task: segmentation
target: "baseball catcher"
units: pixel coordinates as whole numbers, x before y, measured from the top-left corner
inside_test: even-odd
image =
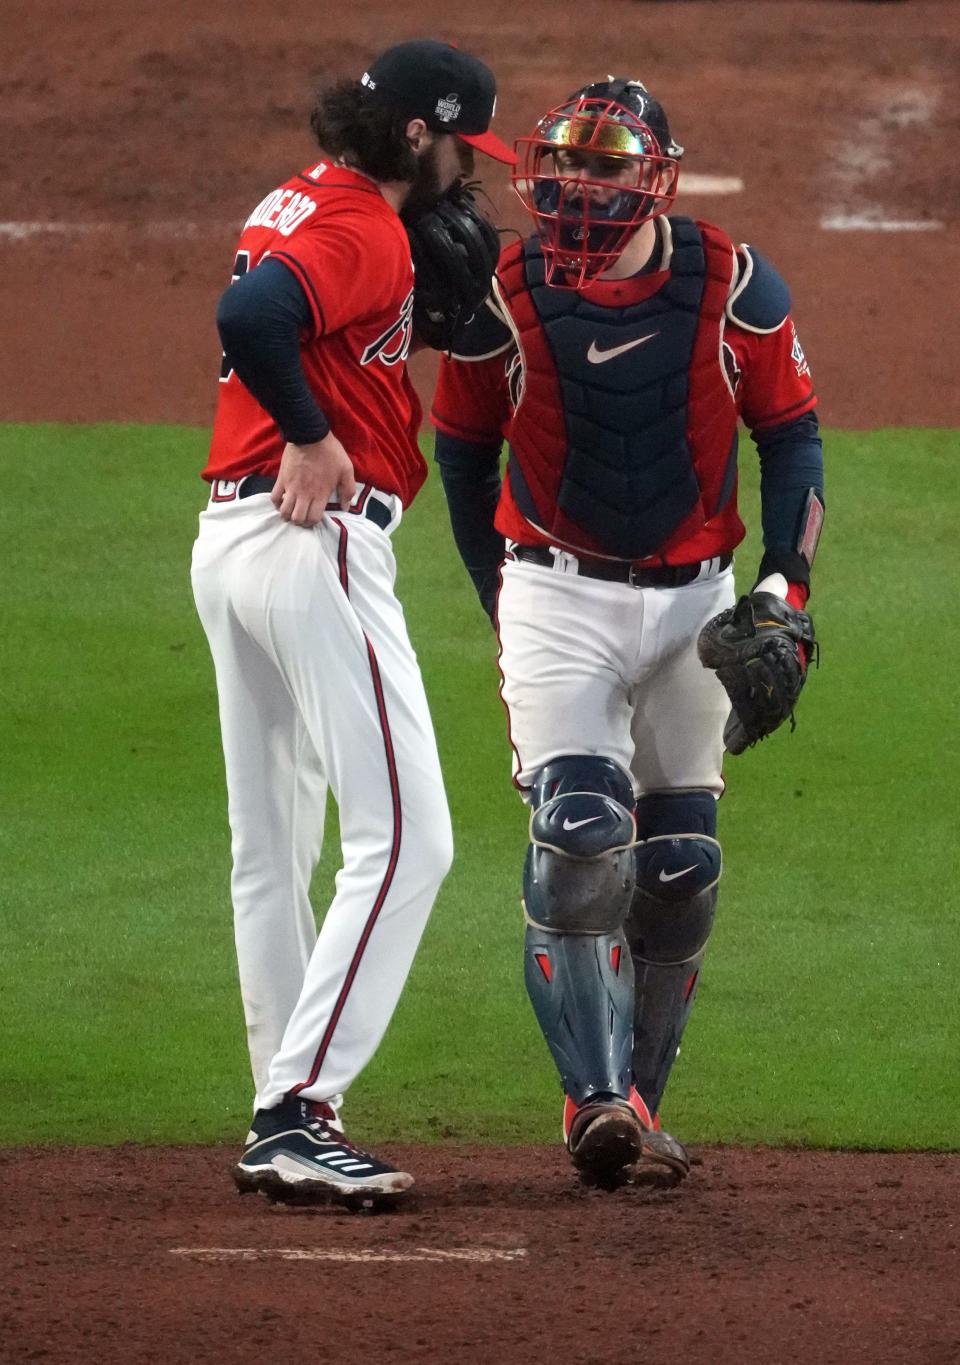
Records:
[[[456,336],[470,320],[490,292],[491,280],[496,269],[500,246],[496,229],[479,209],[475,196],[476,185],[457,182],[451,190],[435,203],[404,216],[415,273],[413,324],[415,338],[428,348],[449,352]]]
[[[673,211],[684,149],[672,134],[665,110],[640,81],[609,77],[575,91],[543,115],[529,137],[518,139],[514,186],[533,223],[528,239],[504,246],[488,297],[442,359],[433,409],[437,456],[458,549],[485,609],[496,622],[516,785],[530,809],[529,845],[522,873],[525,984],[564,1091],[563,1136],[573,1166],[590,1184],[675,1183],[689,1174],[689,1155],[659,1121],[660,1106],[694,1002],[715,915],[723,867],[717,815],[725,750],[738,754],[792,716],[815,641],[805,602],[823,510],[823,463],[811,374],[793,322],[788,285],[754,245],[735,244],[719,226]],[[745,424],[759,453],[764,554],[751,592],[736,593],[732,557],[746,532],[737,505],[739,423]],[[509,449],[505,478],[499,468],[504,437]]]
[[[765,738],[789,718],[795,729],[794,709],[806,678],[808,650],[816,644],[812,618],[773,593],[757,591],[741,597],[736,606],[717,615],[700,632],[697,651],[704,666],[715,670],[729,697],[732,709],[724,730],[724,745],[729,753],[738,754]]]

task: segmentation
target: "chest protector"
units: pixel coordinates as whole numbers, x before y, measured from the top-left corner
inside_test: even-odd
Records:
[[[523,393],[510,428],[510,481],[514,499],[525,518],[567,548],[602,556],[638,561],[662,553],[670,540],[689,537],[704,527],[733,495],[736,481],[737,407],[724,372],[721,353],[723,319],[736,261],[733,243],[718,229],[678,216],[670,219],[673,243],[667,280],[651,298],[621,307],[600,306],[579,293],[546,286],[542,253],[534,237],[501,270],[502,292],[517,331],[524,367]]]

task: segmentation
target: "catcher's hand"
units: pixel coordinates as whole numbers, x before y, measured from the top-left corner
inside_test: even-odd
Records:
[[[794,729],[794,709],[805,680],[808,656],[816,641],[812,617],[770,592],[755,592],[741,597],[735,607],[718,614],[703,627],[698,639],[698,654],[704,667],[715,669],[733,707],[724,731],[724,742],[729,753],[738,754],[770,734],[789,718]]]
[[[494,226],[479,210],[471,186],[458,183],[438,201],[404,220],[410,244],[415,273],[413,321],[415,334],[422,343],[433,349],[449,351],[456,335],[488,296],[499,256],[499,237]]]

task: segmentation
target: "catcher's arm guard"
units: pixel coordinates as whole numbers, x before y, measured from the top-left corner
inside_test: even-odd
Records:
[[[772,593],[756,591],[741,597],[735,607],[718,614],[703,627],[698,639],[698,654],[704,667],[715,669],[731,701],[731,713],[724,730],[724,743],[729,753],[738,754],[769,735],[788,718],[795,729],[794,709],[805,681],[809,654],[817,645],[812,617]]]
[[[497,230],[479,209],[471,187],[458,182],[437,202],[403,219],[410,245],[415,274],[413,318],[414,334],[420,342],[430,348],[449,352],[459,331],[463,329],[489,293],[499,256],[500,245]]]

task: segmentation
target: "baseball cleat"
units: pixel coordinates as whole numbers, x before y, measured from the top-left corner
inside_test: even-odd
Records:
[[[640,1159],[629,1172],[628,1183],[670,1187],[683,1181],[690,1172],[690,1158],[684,1147],[670,1134],[662,1129],[659,1113],[652,1114],[636,1088],[631,1086],[629,1100],[647,1134]]]
[[[594,1096],[579,1107],[567,1096],[564,1109],[563,1135],[568,1151],[584,1182],[611,1189],[627,1183],[669,1187],[679,1183],[689,1172],[689,1158],[680,1143],[660,1129],[658,1116],[652,1116],[635,1088],[631,1088],[629,1099],[611,1095]]]
[[[568,1152],[584,1183],[613,1188],[626,1182],[626,1171],[641,1158],[643,1143],[643,1130],[636,1113],[625,1098],[602,1094],[592,1097],[578,1108],[568,1097],[564,1112],[564,1136]]]
[[[627,1173],[628,1184],[670,1188],[679,1184],[688,1176],[691,1164],[689,1155],[683,1145],[667,1132],[660,1129],[646,1133],[640,1157]]]
[[[414,1185],[413,1177],[385,1163],[345,1138],[331,1106],[288,1095],[278,1107],[257,1110],[242,1158],[232,1172],[240,1193],[261,1192],[276,1202],[340,1203],[355,1210],[389,1206]]]

